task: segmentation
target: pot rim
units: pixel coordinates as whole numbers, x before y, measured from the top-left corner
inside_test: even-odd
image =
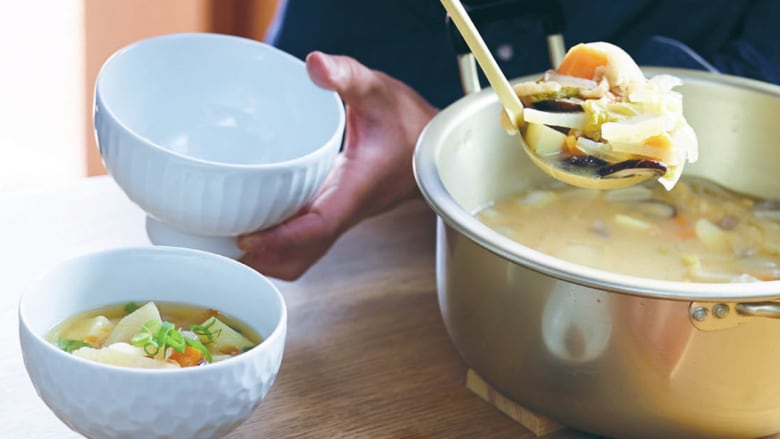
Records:
[[[537,272],[584,286],[617,293],[660,299],[702,301],[752,301],[776,299],[780,298],[780,281],[773,281],[742,283],[711,283],[658,280],[614,273],[565,261],[520,244],[488,227],[459,205],[444,186],[437,169],[438,157],[443,145],[442,139],[447,138],[454,129],[467,121],[471,114],[498,103],[497,96],[489,87],[476,93],[464,97],[444,109],[427,124],[417,141],[413,159],[413,171],[417,184],[428,204],[445,223],[476,243],[500,257]],[[780,86],[745,78],[722,74],[684,69],[642,67],[643,71],[650,76],[663,73],[673,74],[686,82],[704,82],[749,91],[756,91],[780,97]],[[541,75],[532,75],[511,81],[518,82],[537,78]]]

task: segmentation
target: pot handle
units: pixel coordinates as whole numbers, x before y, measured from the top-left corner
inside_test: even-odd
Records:
[[[765,301],[746,303],[742,302],[734,303],[715,303],[693,302],[689,305],[689,317],[694,326],[701,330],[719,330],[734,327],[752,318],[763,318],[780,319],[780,302],[774,301]]]
[[[780,303],[776,302],[757,302],[755,303],[738,303],[735,305],[735,309],[739,314],[744,316],[763,317],[778,319],[780,319]]]
[[[562,8],[558,0],[533,1],[523,0],[511,0],[507,1],[496,1],[476,6],[465,6],[472,20],[478,28],[487,26],[492,23],[504,21],[520,17],[526,17],[537,19],[541,24],[543,32],[547,35],[547,45],[552,67],[557,67],[565,54],[565,46],[562,34],[565,24]],[[474,57],[448,15],[446,21],[452,44],[456,52],[461,84],[465,94],[469,94],[479,91],[481,87],[478,68]]]

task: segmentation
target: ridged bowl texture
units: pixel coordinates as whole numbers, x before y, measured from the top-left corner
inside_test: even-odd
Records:
[[[206,236],[234,236],[274,225],[294,214],[319,188],[332,167],[341,145],[345,121],[343,104],[336,93],[319,88],[311,81],[301,60],[264,43],[232,36],[206,33],[167,34],[139,41],[118,51],[107,60],[99,72],[95,87],[94,124],[99,150],[107,170],[131,200],[156,220],[183,232]]]

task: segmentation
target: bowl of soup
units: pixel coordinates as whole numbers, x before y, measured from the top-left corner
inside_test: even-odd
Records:
[[[157,36],[137,41],[117,51],[101,67],[95,83],[94,126],[100,154],[108,172],[128,197],[147,213],[146,230],[152,243],[202,249],[235,258],[242,255],[235,242],[238,235],[274,226],[297,212],[317,191],[330,171],[339,152],[345,124],[345,109],[337,93],[320,88],[310,79],[303,61],[268,44],[240,37],[210,33],[182,33]]]
[[[572,428],[610,437],[672,437],[755,438],[780,432],[780,350],[775,348],[780,337],[779,233],[780,157],[773,134],[780,108],[780,87],[744,78],[674,69],[643,69],[646,75],[670,74],[681,78],[685,116],[699,137],[699,161],[686,166],[682,179],[670,192],[655,183],[606,193],[561,186],[527,160],[518,136],[508,136],[497,121],[502,107],[490,89],[463,97],[437,115],[420,136],[414,158],[415,177],[424,196],[438,216],[436,274],[440,309],[449,335],[467,365],[509,399]]]
[[[160,246],[117,249],[88,254],[66,260],[45,273],[24,292],[19,303],[19,335],[25,367],[39,396],[61,421],[75,431],[89,438],[216,438],[225,435],[251,416],[272,386],[281,365],[286,335],[287,315],[284,300],[276,286],[259,273],[231,259],[204,251]]]

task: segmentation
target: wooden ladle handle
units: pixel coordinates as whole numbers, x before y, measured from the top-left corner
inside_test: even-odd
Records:
[[[462,4],[459,0],[440,0],[447,11],[456,27],[473,54],[489,82],[502,104],[513,127],[518,127],[523,118],[523,105],[505,75],[501,70]]]

